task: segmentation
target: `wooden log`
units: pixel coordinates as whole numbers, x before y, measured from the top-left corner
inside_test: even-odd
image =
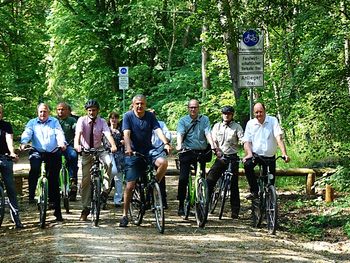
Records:
[[[315,188],[313,188],[313,186],[315,182],[316,177],[316,173],[312,172],[314,173],[310,173],[307,175],[306,186],[306,194],[309,195],[315,195]]]
[[[333,202],[334,198],[334,190],[331,185],[327,184],[326,183],[325,197],[325,201],[326,203],[330,203]]]

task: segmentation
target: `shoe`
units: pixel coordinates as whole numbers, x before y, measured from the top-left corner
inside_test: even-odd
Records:
[[[180,205],[178,211],[178,216],[185,216],[184,208],[183,205]]]
[[[87,218],[90,212],[89,209],[86,208],[82,210],[80,218],[81,221],[87,221]]]
[[[120,220],[119,227],[127,227],[129,220],[128,222],[128,217],[127,216],[123,216]]]
[[[23,229],[24,227],[24,226],[21,222],[18,214],[14,215],[13,216],[13,220],[15,224],[15,228],[18,229]]]
[[[77,186],[75,182],[71,182],[70,190],[69,195],[69,200],[72,201],[76,201],[77,190]]]
[[[247,200],[253,200],[259,198],[258,193],[251,193],[245,197]]]
[[[234,219],[238,219],[239,217],[237,212],[232,212],[231,214],[231,218]]]
[[[120,208],[122,205],[119,203],[115,204],[114,203],[115,208]]]
[[[55,211],[54,214],[55,218],[56,216],[56,221],[61,222],[65,221],[64,220],[62,216],[61,211]]]

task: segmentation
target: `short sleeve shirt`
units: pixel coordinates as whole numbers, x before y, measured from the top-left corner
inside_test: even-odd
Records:
[[[4,155],[5,154],[10,154],[10,152],[7,145],[6,138],[6,134],[13,134],[13,130],[11,125],[10,123],[3,120],[0,120],[0,154]]]
[[[277,146],[278,148],[276,137],[283,134],[282,130],[276,117],[266,115],[264,123],[260,124],[256,118],[251,120],[247,123],[243,139],[243,142],[252,142],[252,151],[257,154],[262,156],[271,157],[275,155],[277,151]]]
[[[188,131],[185,139],[182,146],[194,150],[204,150],[207,146],[207,142],[206,135],[210,133],[211,131],[209,118],[204,115],[200,115],[194,120],[189,116],[191,115],[186,115],[180,119],[177,128],[177,134],[184,135]],[[191,128],[191,127],[195,122],[196,124]]]
[[[243,136],[243,130],[241,126],[237,123],[232,121],[228,124],[227,124],[223,122],[217,123],[213,126],[212,133],[212,137],[215,142],[217,142],[220,149],[223,153],[228,155],[231,154],[236,154],[238,151],[239,142],[240,142]]]
[[[131,150],[139,152],[143,154],[148,154],[152,147],[152,131],[161,128],[159,124],[153,113],[146,111],[142,118],[138,118],[133,111],[129,111],[124,114],[122,126],[124,132],[126,130],[131,130]]]

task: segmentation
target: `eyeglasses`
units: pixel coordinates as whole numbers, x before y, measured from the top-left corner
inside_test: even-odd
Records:
[[[194,106],[192,107],[187,107],[190,109],[197,109],[199,107]]]

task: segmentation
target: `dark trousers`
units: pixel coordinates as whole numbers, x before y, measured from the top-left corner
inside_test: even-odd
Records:
[[[255,176],[254,169],[256,165],[261,164],[263,169],[263,174],[267,174],[267,167],[263,161],[262,161],[258,158],[254,158],[254,162],[252,157],[249,160],[248,158],[244,164],[245,174],[250,187],[250,192],[253,194],[257,194],[259,190],[258,187],[257,181],[257,177]],[[276,165],[275,158],[274,156],[272,157],[262,157],[269,166],[270,171],[274,176],[276,169]],[[275,175],[271,182],[273,184],[275,183]]]
[[[4,185],[6,189],[8,198],[10,203],[11,211],[12,214],[17,214],[18,212],[18,204],[17,199],[15,186],[13,176],[13,160],[1,159],[0,172],[3,179]],[[15,211],[12,210],[13,208]]]
[[[229,162],[231,162],[231,171],[233,175],[231,179],[231,183],[230,188],[231,193],[230,197],[231,211],[238,214],[240,209],[240,200],[238,183],[238,179],[239,163],[237,162],[238,158],[237,156],[233,156],[229,159],[224,160],[216,159],[213,165],[209,171],[206,179],[208,186],[208,195],[211,196],[214,188],[218,180],[226,170],[229,166]]]
[[[54,153],[42,153],[35,151],[31,151],[29,156],[30,164],[31,168],[30,169],[28,182],[29,184],[29,200],[33,200],[35,196],[35,191],[37,184],[38,179],[40,175],[41,164],[44,160],[47,173],[48,182],[49,190],[49,199],[54,205],[56,211],[60,211],[60,202],[59,179],[59,173],[61,166],[61,154],[59,151]]]
[[[178,185],[178,193],[177,198],[179,201],[180,205],[183,205],[186,197],[187,187],[191,170],[191,166],[197,167],[197,154],[193,152],[186,152],[188,153],[184,153],[179,156],[180,166],[180,173]],[[203,168],[205,169],[205,161],[200,161],[200,167],[198,167],[198,169]]]

